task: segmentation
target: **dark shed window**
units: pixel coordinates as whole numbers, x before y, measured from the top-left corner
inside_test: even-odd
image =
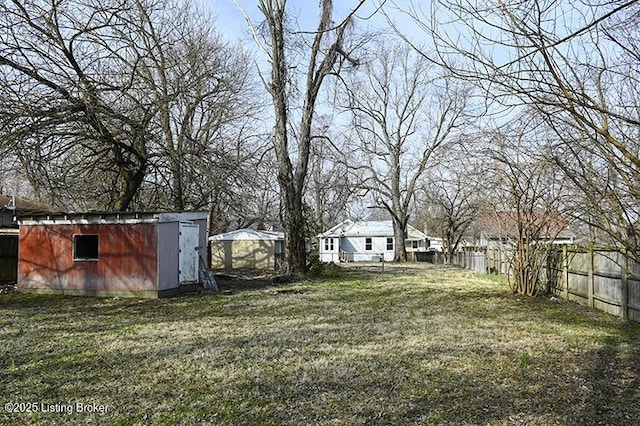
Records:
[[[98,260],[99,256],[99,239],[98,235],[74,235],[74,241],[73,250],[74,260]]]

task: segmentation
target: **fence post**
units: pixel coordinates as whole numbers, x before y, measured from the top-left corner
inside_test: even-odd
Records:
[[[563,247],[563,270],[564,286],[562,291],[564,300],[568,300],[569,296],[569,260],[568,245],[564,244]]]
[[[621,253],[624,257],[624,270],[622,271],[621,290],[621,303],[622,317],[624,321],[628,320],[628,296],[629,298],[628,289],[629,267],[629,261],[628,252],[625,248]]]
[[[587,271],[588,281],[587,285],[588,299],[588,307],[593,308],[594,306],[594,284],[595,286],[594,279],[594,249],[592,244],[589,244],[587,250],[588,250],[587,261]]]

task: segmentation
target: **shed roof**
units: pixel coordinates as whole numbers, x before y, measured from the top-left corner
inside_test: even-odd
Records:
[[[247,228],[243,228],[233,231],[216,235],[210,237],[209,240],[214,241],[228,241],[251,240],[271,241],[284,240],[284,233],[271,231],[260,231]]]
[[[376,237],[384,236],[393,237],[393,225],[391,220],[383,221],[356,221],[347,220],[335,226],[324,233],[319,235],[320,238],[335,237],[365,236]],[[427,235],[408,224],[407,229],[408,234],[407,239],[417,239],[421,240],[427,238]]]

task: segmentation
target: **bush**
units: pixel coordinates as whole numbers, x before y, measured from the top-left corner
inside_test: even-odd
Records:
[[[319,252],[317,251],[313,251],[309,253],[307,260],[309,275],[314,277],[318,277],[322,276],[324,271],[325,267],[324,263],[320,261]]]
[[[308,257],[308,268],[310,277],[321,278],[334,278],[342,276],[342,270],[339,266],[334,263],[325,263],[320,260],[319,253],[316,251],[312,251]]]

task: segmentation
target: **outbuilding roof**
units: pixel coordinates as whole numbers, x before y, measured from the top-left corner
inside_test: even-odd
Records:
[[[18,222],[22,225],[51,224],[105,224],[150,223],[185,222],[208,219],[208,212],[201,211],[181,211],[177,212],[146,212],[100,213],[96,212],[82,213],[69,213],[26,215],[22,215],[18,217]]]
[[[284,240],[284,233],[271,231],[260,231],[248,228],[244,228],[209,237],[209,240],[214,241],[229,241],[250,240],[271,241]]]

